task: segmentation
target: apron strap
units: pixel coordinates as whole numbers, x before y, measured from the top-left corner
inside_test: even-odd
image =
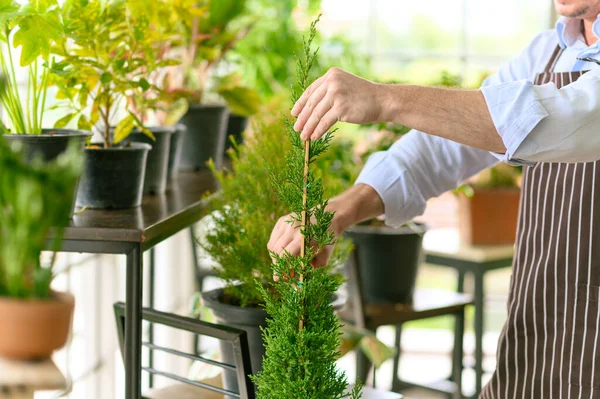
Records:
[[[544,72],[552,73],[556,64],[560,58],[560,57],[565,49],[559,46],[561,45],[557,45],[544,70]]]

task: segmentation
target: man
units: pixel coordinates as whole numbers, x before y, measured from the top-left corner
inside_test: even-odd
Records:
[[[480,398],[600,398],[600,231],[600,187],[598,161],[600,157],[600,67],[592,60],[600,57],[600,0],[555,0],[557,11],[563,16],[554,30],[539,34],[524,51],[487,80],[480,90],[453,90],[405,85],[382,85],[365,80],[335,68],[312,84],[293,107],[292,114],[299,117],[295,126],[303,139],[318,139],[337,121],[355,123],[394,122],[415,128],[388,151],[372,155],[354,187],[330,201],[329,209],[335,212],[332,228],[337,237],[353,224],[384,214],[388,225],[398,226],[423,212],[427,200],[455,187],[464,180],[499,160],[525,165],[515,257],[508,304],[508,317],[499,341],[496,370]],[[287,224],[288,217],[281,217],[274,229],[268,246],[271,251],[298,253],[301,239],[298,230]],[[315,261],[317,266],[327,264],[332,248],[322,248]]]

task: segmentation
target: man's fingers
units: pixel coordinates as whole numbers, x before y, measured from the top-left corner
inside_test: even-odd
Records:
[[[317,140],[330,130],[335,123],[338,122],[339,118],[338,111],[334,108],[330,108],[327,112],[320,120],[318,124],[314,130],[310,132],[306,132],[309,136],[311,140]]]
[[[286,226],[287,228],[287,223],[281,218],[276,224],[271,233],[269,241],[267,245],[267,248],[272,251],[274,250],[274,246],[275,244],[279,239],[285,230]]]
[[[332,103],[328,97],[325,97],[320,103],[313,111],[302,130],[301,137],[304,141],[310,139],[313,133],[315,128],[319,125],[323,117],[329,112],[332,107]]]
[[[303,130],[306,124],[314,113],[315,110],[319,107],[327,93],[327,85],[323,84],[312,93],[308,99],[305,105],[300,113],[296,122],[294,126],[294,129],[299,132]]]
[[[314,81],[305,91],[297,101],[294,105],[291,111],[292,116],[298,116],[301,112],[306,104],[307,101],[311,95],[315,90],[319,88],[325,79],[325,74],[323,76]]]
[[[299,256],[301,247],[304,237],[300,235],[296,237],[282,249],[282,254],[285,250],[293,256]]]

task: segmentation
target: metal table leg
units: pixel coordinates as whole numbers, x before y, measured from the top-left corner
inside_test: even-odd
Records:
[[[393,364],[392,379],[392,392],[399,392],[401,388],[400,378],[398,377],[400,361],[401,353],[401,342],[402,328],[402,324],[398,324],[394,327],[396,327],[395,341],[396,354],[394,358]]]
[[[142,336],[141,325],[143,282],[141,247],[137,245],[127,255],[126,288],[125,351],[125,377],[126,399],[139,399],[141,395],[141,340]]]
[[[474,283],[475,299],[475,371],[476,375],[475,388],[475,396],[477,397],[480,393],[482,388],[483,366],[483,345],[484,323],[484,300],[485,296],[484,285],[484,273],[477,270],[474,274],[475,285]]]
[[[149,300],[149,307],[154,310],[155,291],[155,249],[154,247],[149,250],[149,294],[148,292]],[[154,323],[150,323],[149,328],[149,342],[154,344]],[[148,363],[150,368],[154,368],[154,351],[149,350],[148,356]],[[149,373],[149,387],[152,388],[153,387],[154,375],[153,373]]]
[[[463,307],[461,311],[457,312],[455,316],[454,346],[453,353],[453,360],[452,367],[453,373],[452,378],[456,387],[456,391],[453,398],[462,399],[462,382],[463,362],[464,350],[463,346],[464,332],[464,327],[465,311]]]

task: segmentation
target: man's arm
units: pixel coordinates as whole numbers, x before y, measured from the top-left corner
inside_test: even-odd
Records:
[[[494,125],[482,93],[475,90],[454,90],[442,88],[405,85],[388,85],[371,82],[334,67],[317,80],[305,91],[292,110],[292,114],[298,117],[295,127],[303,139],[318,139],[338,121],[356,123],[393,122],[466,145],[488,151],[503,153],[506,149]]]

